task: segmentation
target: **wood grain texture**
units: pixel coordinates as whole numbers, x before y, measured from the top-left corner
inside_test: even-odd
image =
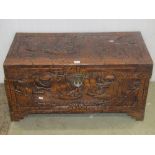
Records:
[[[152,60],[147,50],[141,35],[139,32],[115,32],[111,33],[59,33],[55,34],[43,33],[36,34],[26,33],[17,33],[4,63],[5,79],[5,84],[10,108],[11,118],[14,121],[18,120],[31,113],[81,113],[104,112],[125,112],[132,116],[138,120],[143,120],[148,87],[150,78],[152,73]],[[73,62],[80,61],[77,65]]]

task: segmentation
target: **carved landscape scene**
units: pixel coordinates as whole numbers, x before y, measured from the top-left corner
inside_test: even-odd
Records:
[[[26,79],[18,80],[14,82],[14,86],[16,94],[17,101],[20,106],[34,106],[38,105],[43,106],[69,106],[67,107],[79,106],[83,107],[87,106],[135,106],[138,101],[138,93],[139,95],[141,81],[135,78],[127,79],[118,77],[118,73],[106,72],[93,72],[69,73],[60,71],[58,72],[45,72],[39,75],[35,74],[31,79]],[[20,101],[25,100],[24,104]]]

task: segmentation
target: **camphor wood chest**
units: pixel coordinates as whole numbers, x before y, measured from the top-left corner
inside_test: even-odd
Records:
[[[16,121],[31,113],[81,113],[122,112],[134,117],[137,120],[143,120],[144,116],[145,106],[150,77],[152,72],[152,61],[143,40],[140,32],[114,32],[110,33],[17,33],[12,44],[4,64],[5,78],[5,85],[10,111],[12,121]]]

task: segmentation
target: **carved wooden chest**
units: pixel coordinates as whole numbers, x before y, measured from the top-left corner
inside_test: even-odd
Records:
[[[16,121],[31,113],[82,113],[121,112],[126,113],[138,120],[143,120],[144,116],[145,106],[150,77],[152,72],[152,60],[147,50],[141,35],[139,32],[122,32],[120,33],[115,32],[111,33],[38,33],[17,33],[11,46],[10,50],[4,63],[5,79],[5,84],[12,121]]]

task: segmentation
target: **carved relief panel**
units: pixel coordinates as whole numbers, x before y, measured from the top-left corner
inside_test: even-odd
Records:
[[[125,71],[126,73],[121,74],[119,70],[102,70],[94,69],[90,70],[86,68],[78,68],[74,67],[72,68],[63,69],[41,72],[39,71],[34,73],[31,77],[20,80],[14,81],[14,87],[16,95],[16,101],[18,106],[33,107],[39,106],[46,107],[62,107],[69,108],[72,110],[79,108],[83,109],[84,108],[86,109],[90,107],[101,106],[99,107],[114,106],[135,106],[139,101],[140,95],[140,91],[143,86],[138,73],[133,76],[131,72]],[[23,104],[19,101],[24,101]]]

